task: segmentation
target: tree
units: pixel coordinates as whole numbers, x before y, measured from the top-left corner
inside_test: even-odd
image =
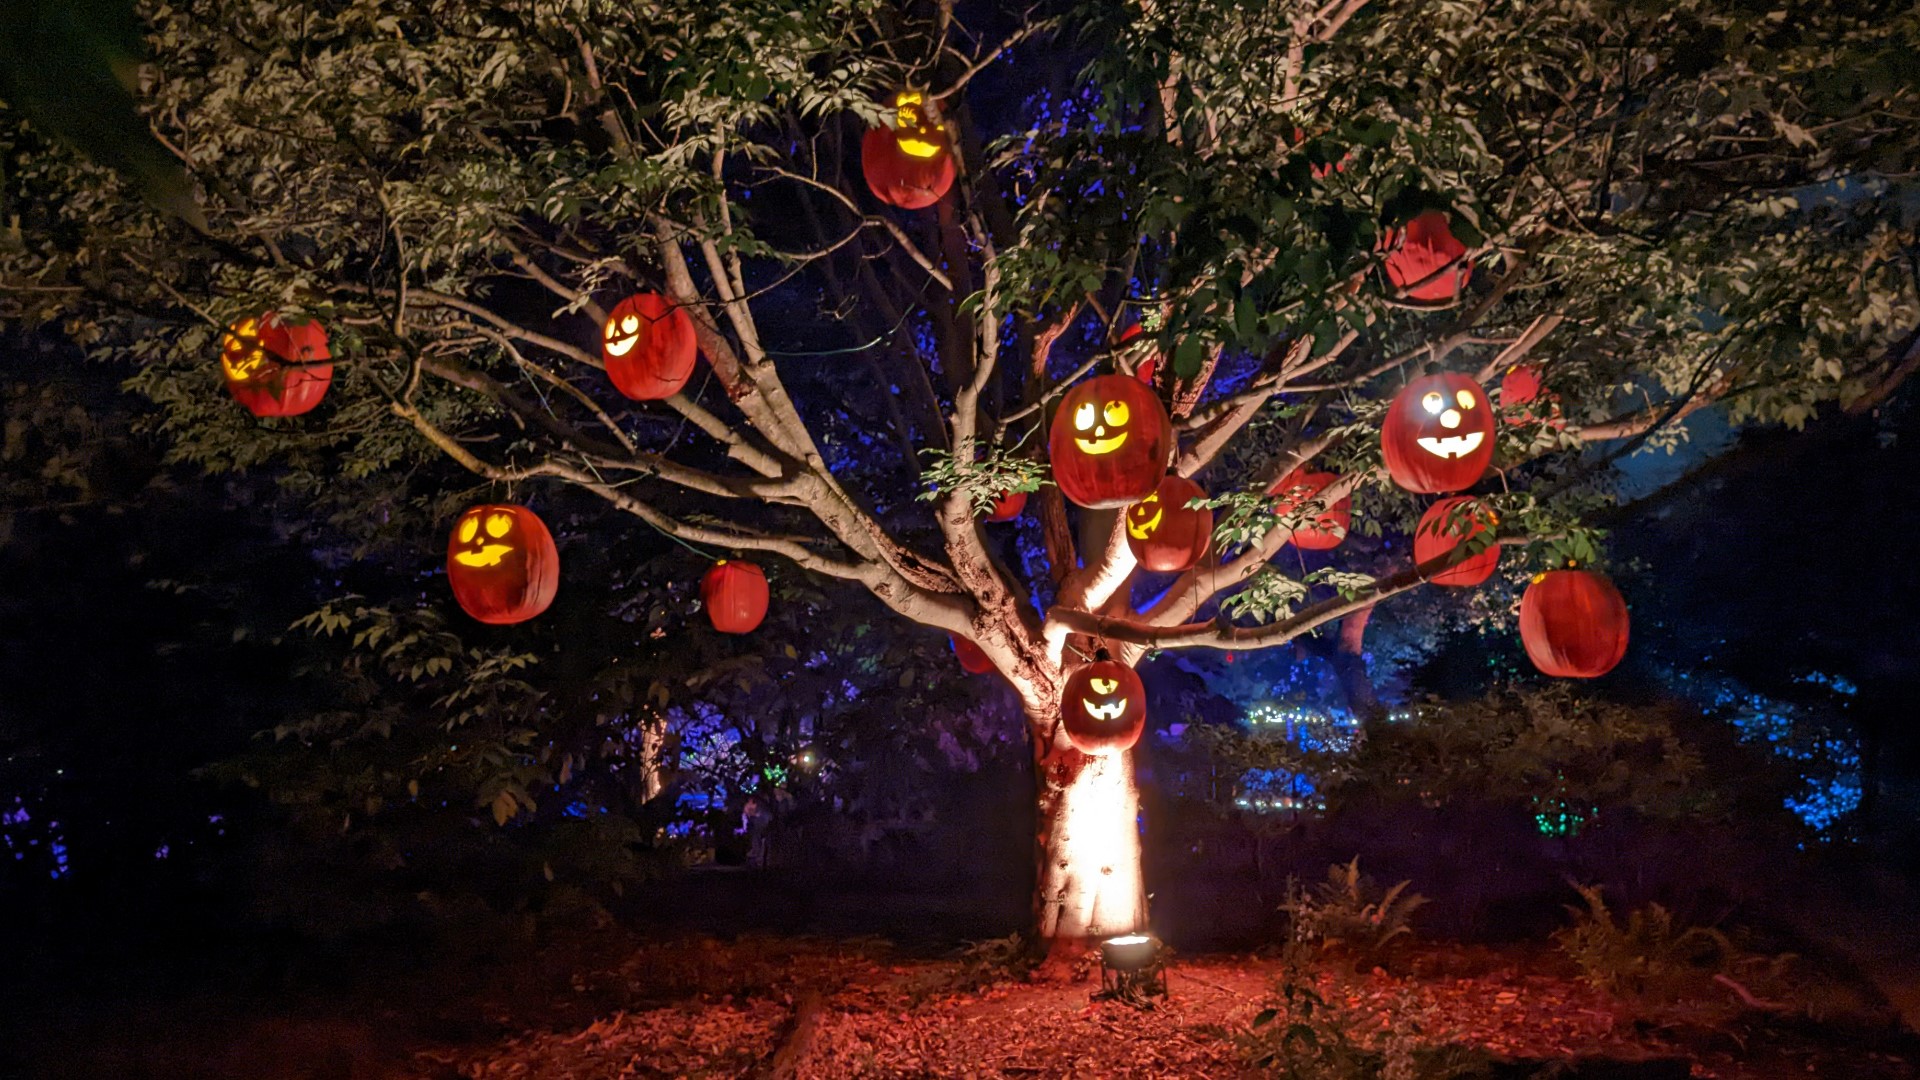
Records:
[[[208,224],[191,229],[23,125],[8,128],[6,289],[14,318],[62,321],[81,342],[140,358],[133,385],[161,405],[179,457],[217,469],[266,466],[349,529],[450,515],[481,488],[522,497],[562,484],[693,546],[772,557],[864,587],[901,617],[977,642],[1020,697],[1038,766],[1039,929],[1060,943],[1135,927],[1146,919],[1130,758],[1079,755],[1056,724],[1062,681],[1102,642],[1131,663],[1157,648],[1264,648],[1371,609],[1447,564],[1288,574],[1271,560],[1319,504],[1280,513],[1267,487],[1308,461],[1341,474],[1321,502],[1354,495],[1357,532],[1405,534],[1422,507],[1381,474],[1376,432],[1389,397],[1423,363],[1492,378],[1523,361],[1542,365],[1551,401],[1498,431],[1497,479],[1482,485],[1507,542],[1541,562],[1599,556],[1582,516],[1607,501],[1609,460],[1678,438],[1676,420],[1713,405],[1740,421],[1802,422],[1821,401],[1876,395],[1912,368],[1915,242],[1899,215],[1916,159],[1907,63],[1920,18],[1899,4],[1794,4],[1766,13],[1715,0],[1658,5],[1225,2],[1048,4],[559,0],[354,0],[286,6],[200,0],[150,11],[143,111],[194,182]],[[1206,480],[1220,513],[1214,555],[1177,577],[1138,572],[1115,511],[1072,509],[1047,481],[1041,435],[1052,402],[1096,367],[1135,372],[1148,358],[1179,437],[1173,470]],[[324,319],[342,363],[327,405],[304,419],[255,422],[217,392],[214,360],[224,326],[269,308]],[[661,405],[635,405],[610,392],[592,343],[611,300],[639,288],[665,292],[691,313],[706,371]],[[860,191],[856,147],[900,88],[916,88],[955,146],[960,180],[932,210],[901,213]],[[1443,210],[1466,252],[1418,281],[1382,272],[1408,221]],[[1034,519],[1011,537],[981,525],[981,507],[1006,490],[1036,492]],[[1456,300],[1421,300],[1438,278],[1471,272]]]

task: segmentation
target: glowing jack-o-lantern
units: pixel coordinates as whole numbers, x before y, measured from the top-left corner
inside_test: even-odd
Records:
[[[720,560],[702,577],[701,588],[703,606],[714,628],[722,633],[745,634],[755,630],[764,620],[769,604],[769,589],[763,570],[752,562]]]
[[[1352,496],[1348,494],[1327,505],[1326,509],[1295,528],[1288,540],[1299,550],[1330,550],[1339,546],[1346,536],[1351,524]],[[1325,472],[1308,472],[1302,467],[1294,469],[1271,486],[1267,494],[1278,499],[1275,508],[1276,513],[1283,515],[1295,513],[1307,502],[1317,499],[1321,492],[1341,478],[1336,474]]]
[[[1118,508],[1141,500],[1156,489],[1167,468],[1173,446],[1172,431],[1165,410],[1154,390],[1128,375],[1105,375],[1084,381],[1065,393],[1050,428],[1049,453],[1054,479],[1067,499],[1087,508]]]
[[[1210,508],[1187,508],[1190,501],[1207,498],[1206,493],[1196,482],[1169,473],[1153,492],[1127,510],[1125,520],[1128,545],[1140,565],[1149,571],[1167,573],[1181,572],[1191,568],[1204,557],[1210,545],[1215,515]]]
[[[993,662],[984,651],[972,640],[957,636],[950,636],[950,644],[963,670],[970,674],[983,674],[994,670]]]
[[[1504,419],[1513,424],[1544,423],[1555,428],[1564,428],[1558,395],[1545,389],[1541,368],[1532,364],[1515,364],[1503,376],[1500,383],[1500,405]]]
[[[1449,214],[1433,209],[1418,215],[1402,229],[1390,231],[1384,241],[1389,249],[1385,259],[1385,269],[1391,283],[1413,300],[1431,303],[1450,302],[1458,296],[1471,274],[1471,265],[1462,259],[1468,249],[1451,233]]]
[[[1100,650],[1093,661],[1075,671],[1067,680],[1062,691],[1062,726],[1071,744],[1085,754],[1122,754],[1138,742],[1147,718],[1144,687],[1134,669],[1109,657],[1105,650]]]
[[[621,393],[634,400],[663,400],[681,391],[692,373],[697,355],[697,342],[692,318],[677,303],[657,293],[639,293],[628,297],[615,306],[603,327],[602,357],[609,378]]]
[[[1413,546],[1415,564],[1422,564],[1445,555],[1498,523],[1497,517],[1478,507],[1476,501],[1466,497],[1454,497],[1437,501],[1422,517],[1415,531]],[[1434,584],[1456,587],[1476,586],[1486,581],[1494,572],[1500,556],[1500,546],[1496,543],[1427,579]]]
[[[1026,492],[1015,491],[1002,493],[995,501],[986,519],[995,522],[1001,522],[1013,519],[1021,513],[1027,501],[1028,496]]]
[[[1519,619],[1522,641],[1529,658],[1541,672],[1552,677],[1591,678],[1606,674],[1622,660],[1628,644],[1630,617],[1624,599],[1609,580],[1588,570],[1569,569],[1552,571],[1536,576],[1522,596]]]
[[[221,368],[229,393],[253,414],[260,417],[301,415],[315,408],[326,394],[333,373],[327,333],[318,321],[292,322],[271,311],[260,316],[236,321],[222,337]]]
[[[862,168],[868,186],[879,200],[904,209],[923,209],[939,201],[950,189],[957,174],[950,140],[944,126],[934,121],[927,109],[923,92],[906,90],[895,97],[895,126],[870,129],[864,136],[862,146]]]
[[[507,625],[526,621],[546,611],[558,589],[559,559],[555,542],[541,519],[527,507],[511,504],[483,504],[469,508],[458,518],[449,539],[446,570],[457,602],[471,617],[486,624]]]
[[[1495,417],[1490,403],[1479,384],[1464,374],[1443,372],[1414,379],[1393,399],[1381,430],[1383,457],[1391,478],[1402,488],[1415,493],[1434,494],[1463,490],[1478,481],[1490,464],[1494,449]]]

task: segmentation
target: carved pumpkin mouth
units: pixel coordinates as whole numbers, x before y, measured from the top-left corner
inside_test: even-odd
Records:
[[[1135,506],[1135,511],[1143,511],[1150,504],[1154,505],[1151,517],[1144,520],[1137,520],[1134,513],[1129,513],[1128,530],[1130,535],[1136,539],[1143,540],[1149,539],[1159,526],[1164,514],[1164,508],[1158,505],[1158,493],[1154,492]]]
[[[613,357],[622,357],[634,348],[639,338],[640,319],[634,315],[627,315],[620,320],[617,329],[611,320],[607,327],[605,345],[606,352]]]
[[[1097,439],[1089,439],[1076,437],[1075,441],[1080,450],[1088,455],[1101,456],[1110,453],[1120,448],[1127,440],[1128,434],[1123,431],[1110,437]]]
[[[1087,715],[1097,721],[1112,721],[1120,719],[1126,710],[1127,701],[1123,698],[1110,701],[1105,704],[1097,704],[1091,700],[1083,699],[1082,706]]]
[[[1484,438],[1484,433],[1475,431],[1463,434],[1443,437],[1422,437],[1417,439],[1417,444],[1425,451],[1437,457],[1448,458],[1459,458],[1470,454],[1480,446]]]
[[[463,566],[479,568],[496,566],[514,549],[509,545],[487,544],[476,550],[457,552],[453,558]]]

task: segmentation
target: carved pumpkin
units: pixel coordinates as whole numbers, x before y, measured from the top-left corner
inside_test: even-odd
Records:
[[[221,368],[230,395],[257,417],[296,416],[312,410],[323,400],[333,373],[332,364],[319,362],[331,359],[326,331],[318,321],[291,322],[270,311],[258,317],[238,320],[222,335]]]
[[[1414,560],[1418,565],[1443,556],[1469,539],[1487,531],[1490,525],[1497,525],[1497,518],[1478,507],[1476,501],[1466,497],[1454,497],[1437,501],[1422,517],[1416,529],[1413,541]],[[1486,581],[1494,572],[1500,556],[1500,546],[1495,544],[1428,579],[1433,584],[1455,587],[1476,586]],[[1455,507],[1472,507],[1472,510],[1456,510]]]
[[[1394,483],[1413,493],[1434,494],[1463,490],[1478,481],[1491,463],[1494,447],[1494,417],[1492,407],[1480,385],[1464,374],[1440,372],[1413,380],[1394,398],[1381,428],[1383,459]]]
[[[1146,721],[1146,705],[1144,687],[1134,669],[1109,657],[1105,650],[1100,650],[1093,661],[1076,670],[1067,680],[1062,693],[1062,724],[1070,743],[1085,754],[1122,754],[1138,742]]]
[[[640,293],[625,298],[610,312],[603,328],[602,358],[611,381],[622,394],[634,400],[663,400],[679,392],[690,378],[698,351],[692,318],[675,302],[657,293]]]
[[[1206,498],[1206,491],[1190,480],[1169,473],[1160,483],[1154,492],[1127,509],[1125,524],[1128,545],[1140,565],[1149,571],[1167,573],[1186,571],[1198,563],[1210,546],[1214,515],[1210,508],[1188,509],[1187,502]]]
[[[997,498],[987,517],[988,521],[999,522],[1013,519],[1021,513],[1027,501],[1028,492],[1005,492]]]
[[[1087,380],[1067,391],[1052,422],[1048,447],[1054,480],[1068,499],[1088,509],[1128,506],[1153,492],[1166,472],[1173,446],[1173,433],[1164,408],[1153,389],[1126,375],[1106,375]]]
[[[1536,576],[1523,595],[1520,607],[1521,640],[1530,659],[1541,672],[1552,677],[1591,678],[1606,674],[1623,658],[1629,639],[1629,613],[1623,598],[1610,581],[1600,575],[1579,569],[1555,570]]]
[[[1342,543],[1351,525],[1351,494],[1337,500],[1294,531],[1288,541],[1300,550],[1332,550]],[[1267,494],[1280,500],[1275,507],[1276,512],[1283,515],[1293,513],[1341,477],[1328,472],[1307,472],[1302,467],[1294,469],[1271,486]]]
[[[994,671],[994,664],[984,651],[972,640],[957,636],[950,636],[950,644],[963,670],[970,674],[982,674]]]
[[[755,630],[763,621],[769,607],[769,591],[763,570],[752,562],[720,560],[704,575],[701,584],[702,603],[714,628],[722,633],[745,634]]]
[[[1450,217],[1445,211],[1433,210],[1418,215],[1402,229],[1390,231],[1386,240],[1389,250],[1385,260],[1386,273],[1392,284],[1410,299],[1429,303],[1450,302],[1458,296],[1471,274],[1471,266],[1462,259],[1468,249],[1450,232]]]
[[[483,504],[468,508],[457,520],[448,540],[447,572],[456,600],[465,612],[483,624],[506,625],[522,622],[541,614],[552,603],[558,586],[559,559],[554,540],[541,519],[527,507],[511,504]]]
[[[1540,394],[1542,389],[1541,371],[1537,366],[1529,364],[1517,364],[1509,368],[1502,378],[1500,385],[1501,403],[1504,408],[1533,402]]]
[[[877,198],[891,205],[910,210],[928,208],[945,196],[955,180],[956,170],[950,140],[943,126],[932,121],[925,108],[924,95],[918,91],[903,91],[895,97],[896,125],[870,129],[864,136],[862,146],[862,168],[868,186]]]

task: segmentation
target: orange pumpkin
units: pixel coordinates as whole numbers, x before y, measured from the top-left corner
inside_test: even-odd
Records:
[[[1139,501],[1155,490],[1166,472],[1173,448],[1173,433],[1165,410],[1153,389],[1126,375],[1104,375],[1083,381],[1065,393],[1053,420],[1048,443],[1053,478],[1067,499],[1090,509],[1121,507]]]
[[[1414,559],[1417,565],[1445,555],[1472,537],[1487,531],[1490,524],[1497,524],[1497,519],[1482,511],[1455,510],[1459,507],[1475,507],[1475,500],[1465,497],[1454,497],[1437,501],[1422,517],[1416,529],[1413,541]],[[1496,543],[1428,579],[1434,584],[1456,587],[1476,586],[1486,581],[1494,572],[1500,556],[1500,546]]]
[[[1190,569],[1204,557],[1210,545],[1215,513],[1209,508],[1188,509],[1189,501],[1206,498],[1206,492],[1192,481],[1170,473],[1160,483],[1154,492],[1127,509],[1125,524],[1128,545],[1140,566],[1152,572],[1173,573]]]
[[[1352,495],[1345,495],[1328,506],[1325,510],[1295,529],[1289,540],[1298,550],[1333,550],[1342,543],[1351,525]],[[1274,512],[1284,515],[1294,513],[1307,502],[1316,499],[1323,490],[1340,479],[1339,475],[1328,472],[1306,472],[1304,466],[1293,470],[1269,487],[1268,495],[1279,499]]]
[[[559,562],[556,545],[544,522],[528,508],[512,504],[483,504],[468,508],[457,520],[448,540],[447,573],[455,598],[464,611],[479,622],[496,625],[509,625],[529,620],[546,610],[557,593]]]
[[[657,293],[640,293],[624,298],[610,313],[603,327],[602,358],[611,381],[622,394],[634,400],[663,400],[679,392],[690,378],[697,354],[697,342],[692,318],[677,303]]]
[[[1467,248],[1450,232],[1450,217],[1445,211],[1433,210],[1418,215],[1401,230],[1391,230],[1386,239],[1389,250],[1385,260],[1386,273],[1392,284],[1412,299],[1429,303],[1450,302],[1458,296],[1471,275],[1471,265],[1463,261]]]
[[[1412,380],[1392,401],[1381,428],[1383,457],[1392,480],[1402,488],[1414,493],[1433,494],[1463,490],[1477,482],[1486,471],[1493,454],[1495,417],[1490,403],[1479,384],[1464,374],[1441,372]]]
[[[993,522],[1001,522],[1013,519],[1021,513],[1027,501],[1028,492],[1005,492],[997,498],[986,519]]]
[[[752,562],[720,560],[702,577],[701,588],[703,606],[714,628],[722,633],[745,634],[755,630],[765,618],[769,604],[769,591],[764,572]]]
[[[298,416],[314,409],[325,396],[333,373],[327,333],[318,321],[291,322],[272,310],[258,317],[239,320],[222,336],[221,368],[230,395],[257,417]]]
[[[1582,569],[1555,570],[1536,576],[1523,595],[1520,607],[1521,640],[1530,659],[1541,672],[1552,677],[1591,678],[1605,674],[1621,661],[1628,645],[1630,621],[1626,604],[1615,586],[1604,577]]]
[[[970,674],[982,674],[994,671],[994,664],[984,651],[972,640],[957,636],[950,636],[950,644],[963,670]]]
[[[932,120],[925,107],[924,95],[918,91],[902,91],[895,98],[896,126],[872,128],[864,136],[862,146],[862,170],[869,188],[879,200],[904,209],[916,210],[932,206],[945,196],[955,180],[956,169],[950,140],[943,126]]]
[[[1147,717],[1144,687],[1135,669],[1111,658],[1105,650],[1100,650],[1093,661],[1073,672],[1066,681],[1062,694],[1062,726],[1071,744],[1082,752],[1095,755],[1122,753],[1134,746],[1142,734]]]

